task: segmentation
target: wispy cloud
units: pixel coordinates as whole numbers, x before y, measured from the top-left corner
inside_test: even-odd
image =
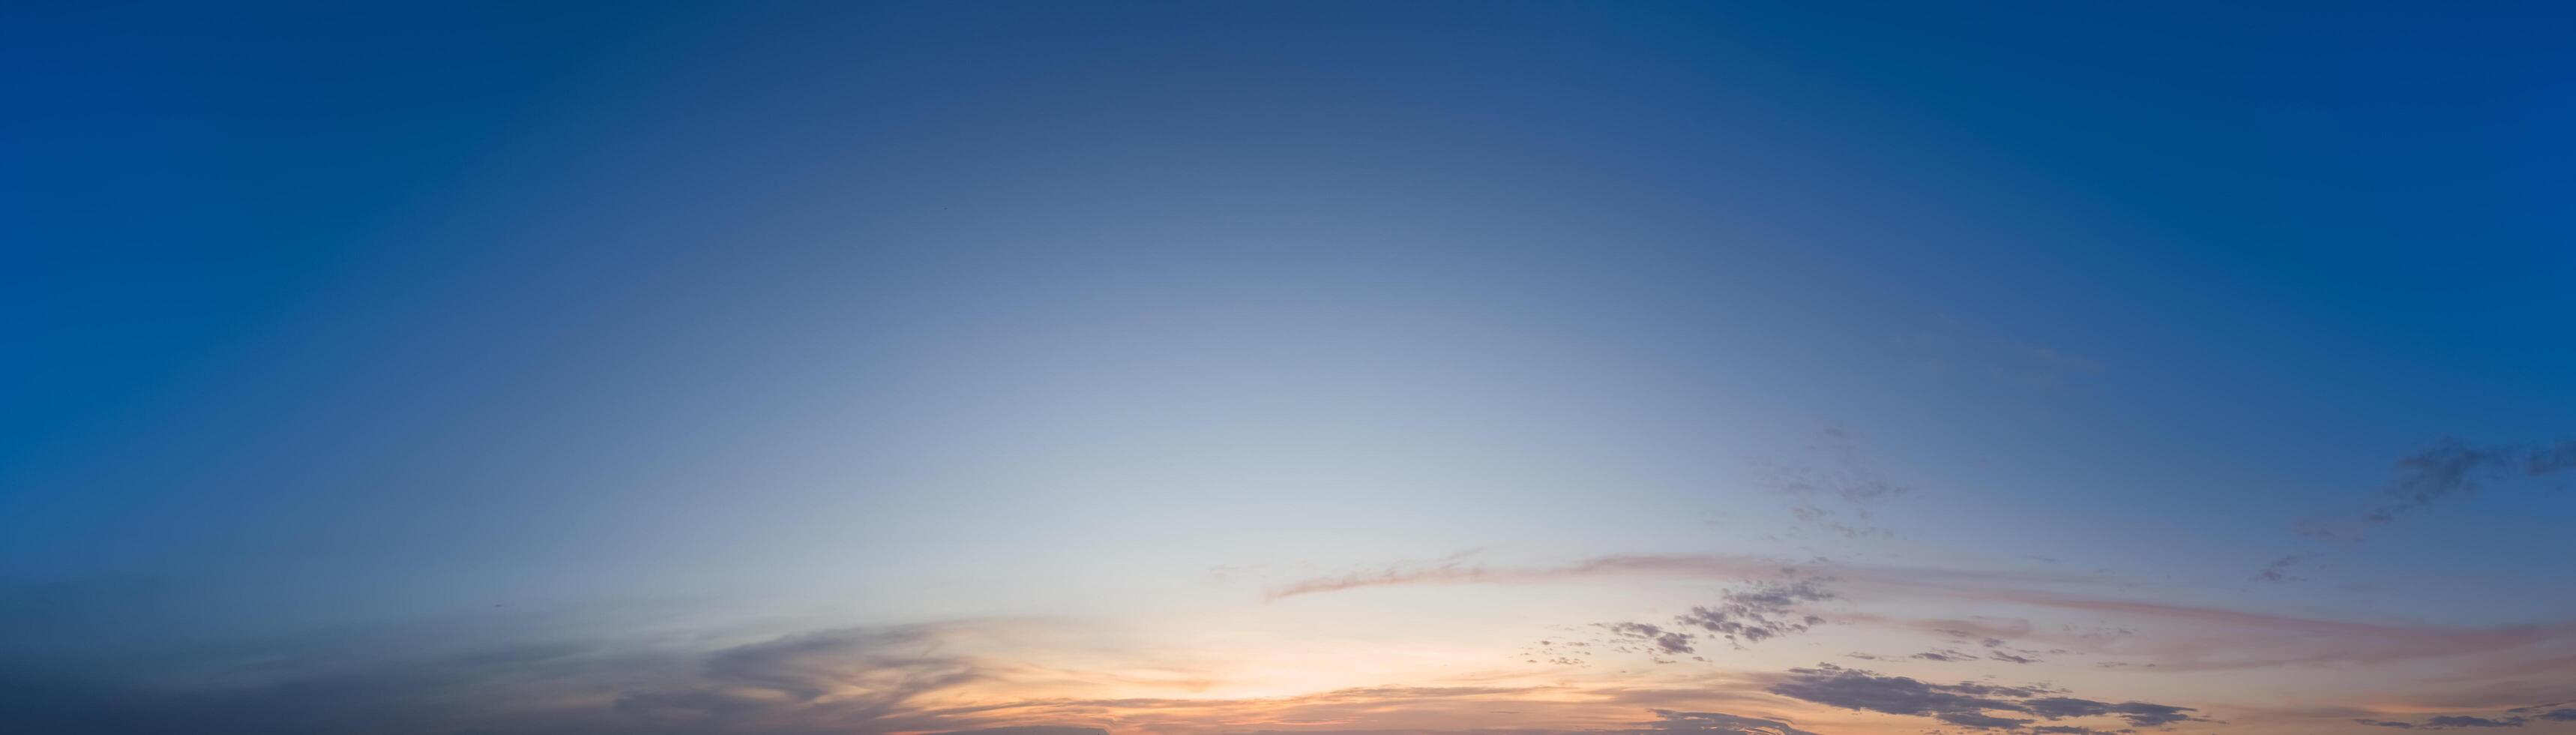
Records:
[[[2106,365],[2099,360],[2067,352],[2061,349],[1997,334],[1943,314],[1919,330],[1890,340],[1901,357],[1919,368],[1941,374],[1963,373],[1978,374],[2050,388],[2065,387],[2081,376],[2102,372]]]
[[[2476,494],[2489,485],[2518,477],[2539,477],[2576,469],[2576,440],[2540,448],[2472,446],[2457,439],[2445,439],[2432,446],[2396,461],[2390,481],[2379,490],[2381,502],[2359,512],[2301,522],[2297,530],[2303,535],[2324,539],[2358,539],[2371,529],[2392,524],[2448,499]]]
[[[1833,533],[1848,538],[1893,535],[1893,531],[1873,524],[1875,508],[1912,490],[1892,481],[1862,462],[1859,436],[1839,427],[1826,429],[1815,443],[1805,448],[1806,456],[1782,459],[1755,459],[1754,464],[1763,485],[1791,500],[1790,516],[1797,525]]]
[[[2106,580],[2098,576],[1849,564],[1787,565],[1755,558],[1670,555],[1603,557],[1561,566],[1432,571],[1423,575],[1396,574],[1365,580],[1341,578],[1303,583],[1272,599],[1383,585],[1552,582],[1586,578],[1652,575],[1691,578],[1737,578],[1766,574],[1777,583],[1812,574],[1832,577],[1840,587],[1868,589],[1875,600],[1944,600],[2068,611],[2097,620],[2121,620],[2158,626],[2162,634],[2151,639],[2097,627],[2046,627],[2009,619],[1975,621],[1912,618],[1860,610],[1834,612],[1834,621],[1905,628],[1958,637],[1984,646],[1983,639],[2027,638],[2077,650],[2120,655],[2129,665],[2170,670],[2222,670],[2272,666],[2371,663],[2450,657],[2490,656],[2471,673],[2506,676],[2576,669],[2566,649],[2576,645],[2576,621],[2471,627],[2356,622],[2149,600],[2116,598],[2055,590],[2101,588]]]
[[[1994,584],[2097,584],[2107,581],[2102,575],[1814,562],[1801,563],[1772,557],[1686,554],[1603,555],[1557,566],[1491,566],[1461,563],[1390,567],[1377,571],[1308,578],[1272,589],[1264,596],[1269,600],[1387,586],[1483,584],[1524,584],[1594,578],[1637,577],[1786,580],[1807,574],[1833,577],[1844,582],[1918,588]]]
[[[1523,583],[1607,576],[1656,576],[1735,577],[1776,575],[1789,565],[1779,560],[1761,557],[1693,555],[1615,555],[1599,557],[1557,567],[1492,567],[1457,559],[1422,565],[1395,565],[1379,570],[1303,579],[1273,589],[1264,596],[1270,600],[1383,586]]]
[[[2289,569],[2312,558],[2310,554],[2294,554],[2278,558],[2253,575],[2250,580],[2279,583],[2297,581],[2304,578],[2289,575]]]
[[[2352,721],[2369,726],[2402,729],[2464,729],[2517,728],[2536,723],[2576,722],[2576,708],[2564,708],[2556,704],[2512,708],[2491,716],[2468,715],[2464,714],[2434,716],[2418,721],[2407,721],[2361,718]]]

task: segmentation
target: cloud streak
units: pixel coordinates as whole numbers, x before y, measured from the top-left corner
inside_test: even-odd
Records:
[[[2308,520],[2297,527],[2300,534],[2314,538],[2346,540],[2359,539],[2370,529],[2390,525],[2449,499],[2477,494],[2488,485],[2515,477],[2536,478],[2576,469],[2576,439],[2541,448],[2473,446],[2451,437],[2394,462],[2391,479],[2378,491],[2382,502],[2358,513],[2340,517]]]
[[[2043,685],[2011,686],[1970,682],[1941,684],[1821,663],[1815,668],[1792,669],[1766,690],[1774,694],[1846,709],[1933,718],[1939,722],[1968,728],[1996,730],[2021,728],[2040,720],[2052,721],[2073,718],[2112,718],[2134,727],[2155,727],[2202,719],[2192,714],[2195,708],[2133,701],[2115,703],[2065,696],[2058,690]]]

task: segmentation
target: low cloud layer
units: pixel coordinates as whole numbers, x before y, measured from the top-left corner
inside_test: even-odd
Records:
[[[1656,722],[1646,723],[1645,729],[1627,732],[1639,735],[1817,735],[1781,721],[1713,712],[1689,712],[1658,709],[1654,711],[1658,718]]]
[[[527,645],[425,659],[396,656],[345,666],[313,661],[277,660],[260,667],[156,681],[82,682],[16,665],[0,671],[0,729],[33,732],[134,733],[383,733],[418,732],[533,733],[866,733],[961,730],[1006,723],[940,696],[993,675],[990,663],[941,652],[939,627],[825,630],[693,654],[642,641],[620,646]],[[1054,727],[1000,731],[990,735],[1085,735],[1090,729]]]
[[[1815,668],[1793,669],[1767,690],[1774,694],[1846,709],[1933,718],[1942,723],[1976,729],[2005,730],[2025,727],[2042,720],[2052,721],[2073,718],[2112,718],[2134,727],[2155,727],[2202,719],[2191,714],[2195,708],[2133,701],[2115,703],[2065,696],[2062,691],[2042,685],[2013,686],[1968,682],[1941,684],[1821,663]]]
[[[2361,718],[2353,720],[2356,724],[2393,729],[2426,730],[2518,728],[2541,723],[2576,723],[2576,708],[2568,708],[2555,703],[2509,709],[2500,714],[2487,716],[2469,715],[2444,715],[2427,718],[2420,721],[2408,721]]]

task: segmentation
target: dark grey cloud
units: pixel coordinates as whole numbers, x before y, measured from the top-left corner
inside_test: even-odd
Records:
[[[2420,722],[2356,719],[2356,723],[2370,726],[2403,729],[2465,729],[2488,728],[2521,728],[2535,720],[2559,722],[2576,720],[2576,709],[2553,709],[2557,704],[2515,708],[2505,711],[2504,716],[2486,717],[2467,715],[2445,715],[2432,717]]]
[[[2028,664],[2041,662],[2043,660],[1997,650],[1990,650],[1988,658],[2019,664]]]
[[[2390,481],[2380,490],[2381,503],[2352,516],[2313,520],[2300,524],[2299,533],[2316,538],[2355,539],[2371,528],[2391,524],[2449,498],[2474,495],[2489,484],[2517,476],[2538,477],[2576,469],[2576,440],[2536,449],[2517,447],[2476,447],[2448,437],[2430,447],[2396,461]]]
[[[2514,728],[2524,727],[2534,721],[2551,722],[2576,722],[2576,709],[2562,707],[2563,702],[2507,709],[2501,716],[2487,717],[2468,715],[2446,715],[2432,717],[2421,722],[2393,721],[2357,718],[2356,723],[2372,726],[2403,729],[2447,729]]]
[[[1692,628],[1725,640],[1739,649],[1745,644],[1806,631],[1826,621],[1821,617],[1797,612],[1800,605],[1834,599],[1834,593],[1819,586],[1817,579],[1800,579],[1788,581],[1759,582],[1751,586],[1722,592],[1719,604],[1695,607],[1674,619],[1673,627],[1650,623],[1624,622],[1596,624],[1613,635],[1613,644],[1623,641],[1645,646],[1643,651],[1663,662],[1662,655],[1694,655],[1701,633],[1690,632]],[[1538,653],[1558,656],[1558,649],[1549,648],[1550,642],[1542,641]]]
[[[1893,714],[1927,717],[1949,724],[1982,729],[2014,729],[2042,720],[2090,717],[2114,718],[2136,727],[2152,727],[2202,719],[2191,715],[2193,708],[2133,701],[2115,703],[2069,697],[2059,690],[2040,685],[2014,686],[1968,682],[1941,684],[1826,664],[1811,668],[1793,669],[1766,690],[1775,694],[1831,706]]]
[[[1954,649],[1943,649],[1935,651],[1929,651],[1913,654],[1910,658],[1940,662],[1958,662],[1979,660],[1979,657]]]
[[[1653,624],[1630,622],[1600,624],[1614,636],[1639,641],[1653,647],[1652,653],[1673,654],[1694,654],[1694,634],[1666,629]]]
[[[2471,716],[2453,716],[2438,716],[2428,719],[2424,725],[2435,728],[2481,728],[2522,727],[2528,720],[2519,716],[2496,719]]]
[[[2157,726],[2193,720],[2193,708],[2138,702],[2109,703],[2061,696],[2032,699],[2022,702],[2028,711],[2048,719],[2095,716],[2107,716],[2116,717],[2136,726]]]
[[[1676,619],[1679,625],[1702,629],[1739,645],[1807,631],[1813,626],[1825,622],[1822,617],[1796,612],[1804,604],[1834,599],[1834,593],[1819,586],[1818,580],[1801,579],[1787,582],[1765,582],[1750,588],[1722,592],[1720,603],[1710,606],[1696,606]]]

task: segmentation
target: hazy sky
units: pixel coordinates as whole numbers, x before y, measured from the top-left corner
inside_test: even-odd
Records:
[[[2576,11],[2557,3],[852,3],[9,4],[0,17],[0,731],[38,733],[903,733],[1012,728],[1001,735],[1300,733],[2385,733],[2405,728],[2576,734],[2576,135]]]

